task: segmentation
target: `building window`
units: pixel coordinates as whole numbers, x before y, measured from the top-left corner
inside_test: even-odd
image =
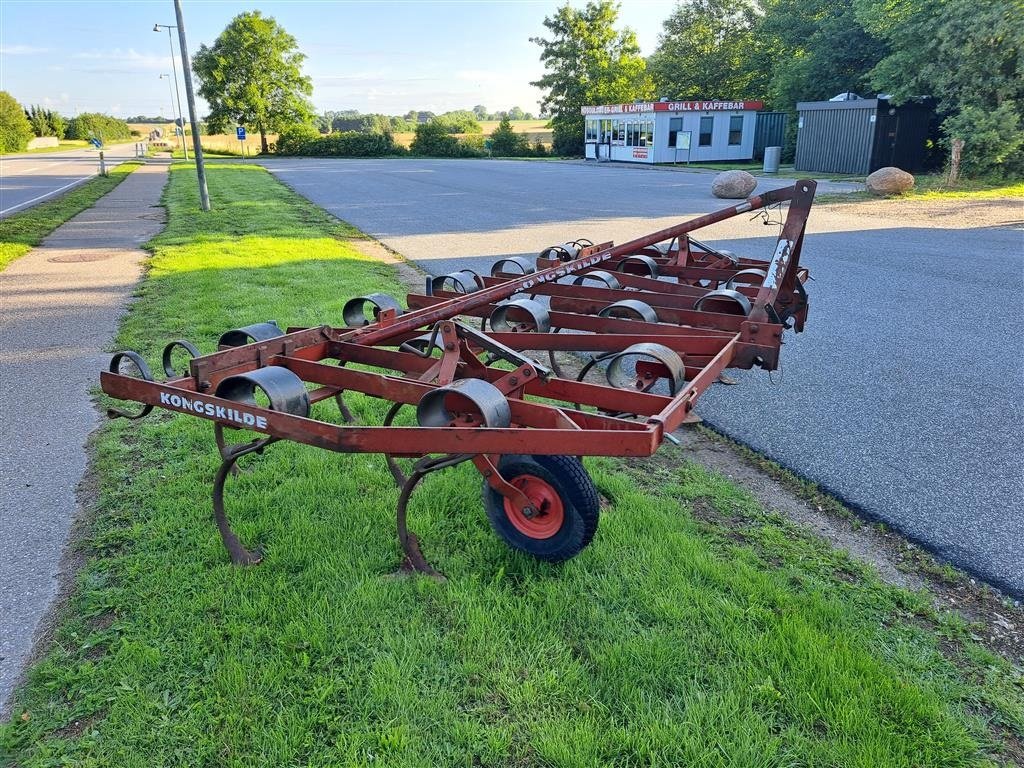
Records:
[[[702,116],[700,119],[699,147],[712,146],[714,116]]]
[[[588,142],[592,142],[597,140],[597,121],[589,120],[586,123],[586,131],[585,140]]]
[[[640,123],[631,121],[631,122],[627,124],[626,137],[626,146],[640,146]]]
[[[744,118],[742,115],[734,115],[730,117],[728,144],[731,146],[742,145],[742,138]]]
[[[677,136],[678,132],[682,130],[682,126],[683,122],[682,118],[671,118],[669,121],[668,147],[672,148],[676,148]]]
[[[653,123],[650,121],[646,121],[641,124],[640,142],[639,146],[644,147],[648,146],[652,144],[652,131]]]
[[[602,143],[610,141],[612,128],[612,121],[609,119],[600,120],[601,126],[601,134],[600,139]]]

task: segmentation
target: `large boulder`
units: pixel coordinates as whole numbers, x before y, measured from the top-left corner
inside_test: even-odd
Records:
[[[753,191],[758,183],[750,173],[738,170],[732,170],[718,174],[712,184],[712,192],[715,197],[727,199],[740,199],[747,198]]]
[[[888,196],[902,193],[912,189],[915,183],[915,179],[913,175],[896,167],[883,167],[870,174],[866,180],[866,187],[871,193],[881,196]]]

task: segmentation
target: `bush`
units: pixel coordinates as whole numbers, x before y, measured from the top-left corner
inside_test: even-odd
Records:
[[[33,136],[32,128],[21,105],[6,91],[0,91],[0,152],[16,152],[24,150]]]
[[[489,153],[486,147],[486,143],[485,138],[481,135],[466,136],[462,140],[457,140],[457,157],[466,158],[472,158],[487,157]]]
[[[276,144],[276,153],[286,155],[299,155],[308,154],[305,148],[322,137],[318,128],[304,124],[287,126],[279,132]]]
[[[343,157],[379,157],[405,154],[406,150],[395,142],[391,132],[374,133],[364,133],[357,131],[336,132],[323,137],[317,129],[307,125],[297,125],[281,130],[276,145],[276,153],[284,155]]]
[[[532,153],[529,141],[525,135],[514,133],[509,117],[505,116],[491,135],[490,139],[492,155],[499,157],[520,157],[527,156]]]
[[[967,176],[979,176],[992,175],[1006,177],[1018,177],[1024,173],[1024,125],[1014,102],[1006,101],[992,111],[973,106],[964,108],[960,113],[945,120],[941,128],[948,139],[961,138],[965,141],[962,156],[962,173]]]
[[[410,148],[413,153],[431,157],[459,157],[459,141],[448,133],[447,129],[444,125],[433,121],[416,125],[415,136]]]
[[[432,119],[430,122],[418,125],[416,129],[416,135],[410,148],[411,153],[428,157],[469,158],[487,157],[488,153],[483,135],[477,135],[466,137],[461,140],[449,134],[444,124]]]
[[[131,130],[126,121],[98,113],[84,113],[71,119],[68,123],[65,137],[69,139],[86,140],[94,137],[106,142],[131,138]]]

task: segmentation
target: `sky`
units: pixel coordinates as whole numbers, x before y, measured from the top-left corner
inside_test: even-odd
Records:
[[[546,0],[378,2],[183,0],[188,49],[193,55],[203,43],[209,45],[237,13],[257,9],[273,17],[297,39],[299,49],[308,56],[303,71],[313,79],[313,102],[318,111],[347,109],[402,115],[412,109],[442,112],[483,104],[492,112],[517,106],[536,114],[541,93],[528,84],[542,75],[538,46],[528,41],[531,36],[544,36],[543,20],[563,3]],[[158,76],[172,71],[167,31],[153,32],[153,23],[174,24],[173,1],[0,0],[0,87],[24,104],[41,104],[69,116],[94,110],[118,116],[172,114],[170,80]],[[672,10],[673,0],[621,0],[620,24],[635,30],[644,56],[654,51],[662,23]],[[200,101],[201,116],[207,107]]]

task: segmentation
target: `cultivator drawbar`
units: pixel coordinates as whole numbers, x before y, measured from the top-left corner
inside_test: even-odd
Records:
[[[224,507],[224,485],[239,459],[285,439],[334,451],[383,454],[401,490],[397,510],[398,530],[407,568],[435,575],[406,524],[408,501],[419,481],[433,472],[471,460],[484,477],[484,504],[493,529],[511,546],[546,560],[568,560],[587,546],[598,528],[598,495],[579,458],[583,456],[649,456],[683,423],[695,421],[694,402],[728,367],[776,369],[784,329],[802,330],[809,309],[799,254],[816,183],[805,180],[620,245],[577,240],[545,249],[536,260],[517,257],[498,259],[487,276],[465,271],[428,279],[425,293],[408,295],[404,306],[384,293],[349,300],[341,311],[345,327],[288,328],[267,321],[223,333],[216,353],[202,356],[189,341],[171,341],[162,354],[166,381],[158,382],[136,352],[119,352],[101,375],[102,388],[110,397],[143,404],[138,412],[110,409],[110,417],[140,418],[157,406],[211,420],[222,461],[214,482],[213,508],[222,539],[236,565],[259,562],[260,554],[245,548],[231,529]],[[790,205],[777,243],[769,260],[743,259],[694,240],[692,233],[717,222],[786,202]],[[356,424],[344,393],[357,393],[393,403],[381,425]],[[311,405],[334,397],[343,423],[312,418]],[[247,443],[229,443],[224,428],[239,428],[263,435]],[[404,407],[414,408],[416,426],[397,426],[393,422]],[[187,373],[175,373],[172,356],[190,357]],[[395,458],[417,459],[407,476]]]

